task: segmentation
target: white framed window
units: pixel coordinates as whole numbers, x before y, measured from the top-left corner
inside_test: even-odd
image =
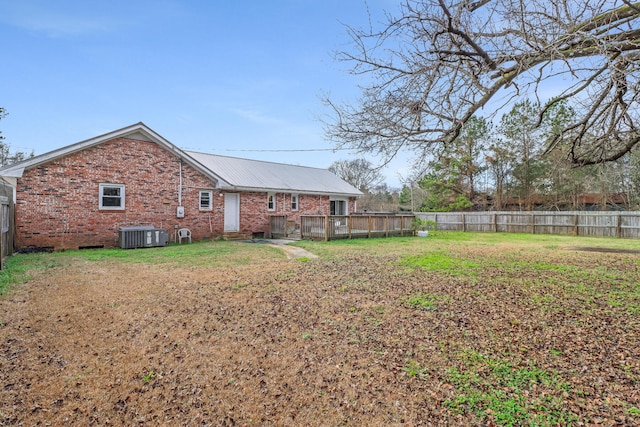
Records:
[[[208,190],[201,190],[199,193],[199,210],[212,210],[212,191]]]
[[[330,215],[338,215],[336,216],[348,215],[348,200],[340,199],[336,199],[334,200],[330,200]]]
[[[297,211],[299,207],[299,199],[297,194],[291,194],[291,210],[293,211]]]
[[[125,184],[117,184],[103,183],[99,185],[99,209],[104,210],[125,210]]]
[[[275,193],[268,193],[267,201],[267,205],[268,211],[275,211],[276,209],[276,197]]]

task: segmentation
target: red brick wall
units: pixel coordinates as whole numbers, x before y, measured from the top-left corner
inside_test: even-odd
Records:
[[[241,203],[240,215],[241,231],[245,236],[250,237],[253,232],[263,232],[268,236],[269,226],[269,217],[273,215],[286,215],[289,221],[294,221],[300,227],[300,216],[307,215],[330,215],[330,196],[320,195],[298,194],[298,211],[292,210],[291,201],[291,193],[275,193],[276,207],[273,211],[267,211],[268,193],[242,193],[240,196]],[[355,198],[349,198],[349,213],[355,212]]]
[[[23,177],[18,180],[16,210],[17,243],[19,250],[30,246],[62,249],[94,246],[117,247],[120,226],[150,225],[168,232],[171,242],[175,241],[175,231],[179,228],[190,228],[193,240],[212,239],[224,235],[224,198],[221,190],[214,190],[215,183],[186,163],[182,162],[182,204],[185,208],[185,218],[176,218],[176,209],[179,204],[178,193],[181,160],[157,144],[124,138],[117,138],[25,171]],[[240,237],[250,238],[255,233],[269,234],[269,215],[287,215],[299,225],[301,215],[329,215],[329,196],[299,194],[299,211],[291,211],[291,193],[276,193],[276,211],[267,211],[267,192],[245,192],[240,194]],[[99,183],[125,184],[125,210],[99,210]],[[212,190],[212,209],[200,211],[199,206],[199,190]],[[353,213],[353,199],[349,208]]]
[[[294,220],[299,226],[300,222],[300,215],[329,215],[329,196],[309,195],[302,194],[298,195],[298,211],[292,211],[291,206],[291,193],[276,193],[276,208],[272,211],[268,211],[268,193],[264,192],[253,192],[251,193],[241,193],[240,198],[240,233],[249,239],[256,232],[268,235],[270,225],[269,218],[272,215],[287,215],[289,220]]]
[[[168,232],[170,241],[174,241],[175,229],[185,227],[191,229],[194,239],[210,238],[221,234],[223,217],[222,202],[214,189],[213,211],[199,211],[199,189],[213,189],[214,183],[197,171],[183,163],[182,168],[183,184],[182,203],[185,208],[185,217],[181,219],[176,218],[178,195],[180,160],[157,144],[129,139],[119,138],[64,157],[26,171],[18,181],[16,210],[17,242],[18,248],[52,246],[56,249],[75,248],[86,246],[117,246],[119,227],[134,225],[152,225]],[[99,210],[99,183],[125,184],[125,210]]]
[[[244,192],[240,194],[240,230],[238,234],[245,238],[251,238],[254,233],[264,233],[265,236],[269,234],[270,222],[270,216],[275,215],[285,215],[299,226],[301,215],[330,215],[330,196],[320,195],[298,194],[298,210],[293,212],[291,204],[291,193],[275,193],[276,203],[275,211],[268,211],[268,192]],[[355,212],[355,198],[349,198],[349,213]],[[220,201],[224,200],[221,196]]]

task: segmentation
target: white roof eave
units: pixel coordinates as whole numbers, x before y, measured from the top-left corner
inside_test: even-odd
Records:
[[[7,170],[0,172],[0,176],[4,177],[17,178],[21,178],[23,175],[25,168],[25,167],[20,166],[22,167],[18,167],[8,168]]]
[[[293,189],[272,188],[252,187],[239,186],[225,185],[220,185],[220,190],[226,191],[243,192],[272,193],[281,193],[302,194],[321,195],[343,197],[360,197],[364,194],[337,192],[333,192]]]

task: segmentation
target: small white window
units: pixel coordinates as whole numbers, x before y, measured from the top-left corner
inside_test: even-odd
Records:
[[[275,211],[276,209],[276,203],[275,194],[273,193],[269,193],[268,196],[268,203],[267,201],[269,211]]]
[[[330,215],[335,215],[339,216],[348,215],[348,202],[345,200],[341,200],[337,199],[335,200],[330,200]]]
[[[297,211],[298,209],[298,195],[296,194],[292,194],[291,197],[291,210],[293,211]]]
[[[104,210],[125,210],[125,186],[122,184],[105,184],[99,184],[99,209]]]
[[[199,192],[199,209],[202,210],[212,210],[212,191],[207,190],[203,190]]]

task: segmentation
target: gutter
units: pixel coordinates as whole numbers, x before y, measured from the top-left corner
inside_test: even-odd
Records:
[[[329,196],[350,197],[360,197],[364,195],[363,193],[345,193],[337,192],[317,191],[293,189],[273,188],[260,188],[254,187],[232,186],[221,186],[218,188],[223,191],[247,192],[270,193],[291,193],[296,194],[319,195]]]

